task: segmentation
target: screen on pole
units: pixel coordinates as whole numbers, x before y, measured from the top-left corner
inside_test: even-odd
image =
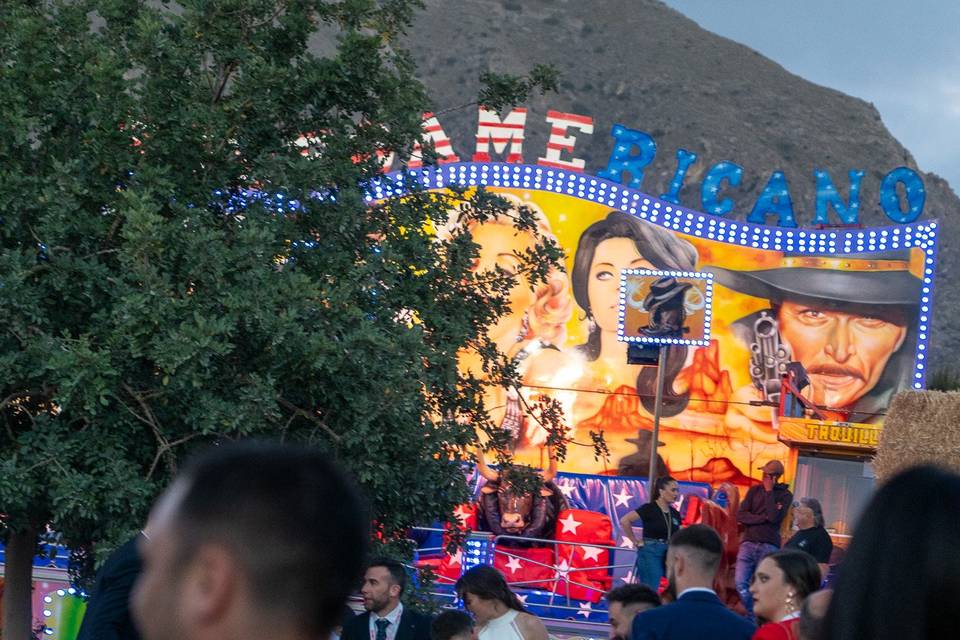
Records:
[[[708,273],[643,269],[625,269],[621,274],[618,329],[619,341],[664,345],[709,346],[713,275]]]

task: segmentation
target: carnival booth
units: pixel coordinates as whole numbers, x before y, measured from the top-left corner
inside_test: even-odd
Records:
[[[603,591],[630,577],[612,565],[623,564],[614,550],[589,551],[589,558],[608,565],[605,577],[584,567],[588,552],[561,543],[619,546],[618,517],[645,500],[644,478],[668,474],[681,482],[686,500],[711,498],[722,484],[740,493],[761,480],[758,468],[770,460],[783,461],[795,497],[817,497],[823,504],[827,526],[841,546],[874,484],[869,460],[875,451],[887,407],[897,391],[924,388],[936,254],[937,221],[920,220],[925,196],[920,175],[904,166],[891,170],[881,179],[879,205],[891,220],[890,227],[863,229],[858,223],[860,171],[850,171],[849,198],[843,199],[828,172],[817,170],[813,228],[799,228],[785,175],[774,170],[745,220],[738,220],[730,194],[740,183],[744,168],[724,160],[697,172],[699,188],[684,184],[697,155],[678,149],[669,191],[657,197],[642,192],[644,170],[653,162],[657,148],[650,135],[617,124],[612,128],[613,148],[607,166],[590,176],[575,152],[576,136],[593,134],[593,120],[576,114],[548,113],[552,131],[545,155],[534,164],[523,164],[524,109],[501,115],[480,109],[475,162],[460,162],[435,116],[426,129],[440,158],[437,166],[425,167],[413,156],[403,172],[387,174],[371,188],[371,201],[400,196],[412,189],[485,189],[534,214],[539,234],[556,241],[565,253],[565,268],[551,271],[541,286],[516,283],[509,314],[497,322],[495,343],[517,366],[522,382],[519,392],[493,388],[485,402],[494,421],[510,432],[518,463],[545,467],[545,433],[524,409],[547,397],[561,405],[571,444],[556,480],[569,509],[559,512],[552,557],[534,547],[498,559],[480,546],[468,547],[469,561],[487,561],[557,596],[559,582],[542,572],[562,566],[577,576],[577,600],[596,606]],[[471,228],[482,264],[496,265],[530,248],[536,240],[504,219],[488,220]],[[655,344],[658,355],[651,360],[628,360],[631,343]],[[433,559],[441,576],[454,581],[461,566]],[[610,455],[597,457],[587,443],[601,431]],[[483,527],[466,505],[463,514],[469,526]],[[489,162],[491,149],[506,156],[507,163]]]

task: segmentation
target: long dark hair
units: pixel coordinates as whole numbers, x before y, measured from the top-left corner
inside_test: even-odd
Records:
[[[651,492],[651,497],[650,502],[652,503],[656,501],[666,486],[672,482],[676,482],[676,480],[669,476],[658,477]]]
[[[809,554],[798,549],[783,549],[770,554],[764,557],[773,561],[784,574],[784,581],[796,589],[796,600],[798,607],[810,593],[819,589],[822,579],[820,569],[815,559]]]
[[[611,211],[605,218],[592,224],[581,234],[576,251],[571,276],[574,298],[588,318],[592,317],[588,291],[589,273],[598,245],[605,240],[615,238],[628,238],[634,242],[640,255],[658,269],[689,271],[694,270],[698,257],[696,249],[688,242],[675,236],[672,232],[619,211]],[[685,409],[689,398],[688,394],[676,394],[671,386],[685,363],[687,352],[686,346],[672,347],[668,348],[666,365],[662,415],[669,416],[678,414]],[[653,412],[655,401],[656,369],[651,367],[643,367],[637,379],[636,388],[645,410]],[[599,358],[601,335],[599,327],[595,327],[590,332],[586,343],[578,346],[577,350],[584,354],[589,362]]]
[[[927,638],[960,637],[960,527],[960,475],[932,466],[919,466],[908,470],[891,479],[877,491],[857,524],[839,575],[824,623],[824,640],[919,640]]]
[[[467,592],[482,599],[499,601],[511,609],[522,612],[526,612],[519,598],[510,590],[504,577],[497,569],[488,565],[478,565],[464,573],[455,584],[455,591],[461,600]]]

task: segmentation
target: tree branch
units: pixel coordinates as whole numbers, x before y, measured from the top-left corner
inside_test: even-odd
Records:
[[[277,402],[285,408],[291,411],[296,415],[300,415],[309,420],[326,431],[335,442],[340,442],[341,436],[336,433],[320,418],[314,414],[295,405],[284,398],[280,397]]]

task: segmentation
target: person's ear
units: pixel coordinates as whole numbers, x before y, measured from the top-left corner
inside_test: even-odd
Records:
[[[683,575],[685,570],[686,560],[684,554],[679,552],[675,552],[673,562],[673,567],[675,575]]]
[[[391,584],[389,588],[389,593],[391,597],[399,598],[401,594],[401,588],[399,584]]]
[[[228,616],[235,606],[240,587],[241,571],[233,557],[226,548],[218,545],[204,545],[197,550],[189,565],[185,570],[181,591],[181,602],[185,617],[194,625],[203,627],[214,625]]]

